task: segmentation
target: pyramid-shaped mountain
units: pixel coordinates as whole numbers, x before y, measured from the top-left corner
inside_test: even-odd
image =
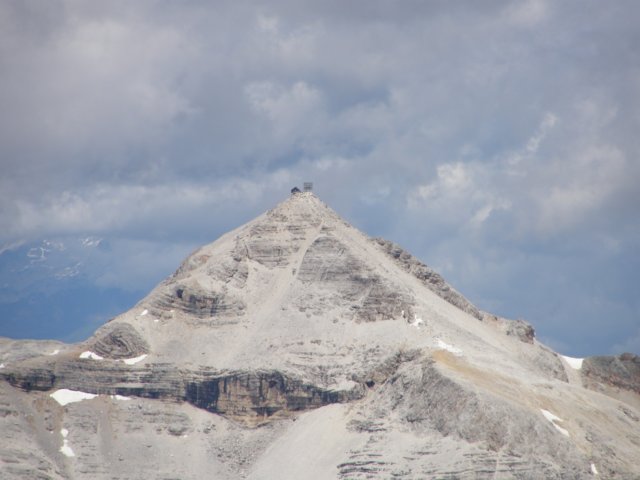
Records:
[[[50,342],[0,340],[0,441],[1,478],[86,479],[356,479],[360,478],[543,479],[640,478],[640,359],[633,355],[576,359],[561,356],[536,341],[533,328],[523,321],[511,321],[480,311],[430,268],[392,242],[368,237],[348,224],[310,192],[300,192],[250,222],[193,253],[178,270],[129,311],[107,323],[85,342],[73,345]]]

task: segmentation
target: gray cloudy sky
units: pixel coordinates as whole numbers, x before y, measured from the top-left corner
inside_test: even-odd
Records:
[[[50,236],[98,235],[126,245],[98,280],[104,284],[157,282],[193,248],[246,221],[284,199],[292,186],[312,179],[321,198],[362,231],[395,240],[436,269],[482,309],[533,323],[541,340],[564,353],[578,355],[640,351],[640,187],[640,2],[587,0],[471,1],[181,1],[0,0],[0,245]]]

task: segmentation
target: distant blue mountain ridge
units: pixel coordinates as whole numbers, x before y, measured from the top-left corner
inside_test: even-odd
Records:
[[[68,342],[74,342],[85,338],[104,322],[134,305],[146,292],[146,288],[137,289],[100,286],[98,278],[108,266],[112,254],[109,241],[93,236],[42,239],[30,242],[17,243],[0,248],[0,336],[15,338],[56,339]]]

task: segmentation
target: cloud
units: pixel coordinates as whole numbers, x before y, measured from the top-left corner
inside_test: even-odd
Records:
[[[197,222],[197,218],[205,218],[206,213],[226,211],[224,221],[230,221],[236,209],[227,206],[241,201],[244,209],[251,205],[257,208],[267,191],[285,190],[291,181],[289,173],[282,171],[277,171],[259,178],[229,178],[222,182],[207,184],[200,183],[195,180],[189,183],[163,185],[125,184],[103,184],[73,192],[65,190],[56,196],[30,202],[24,201],[17,202],[18,220],[4,219],[5,234],[16,237],[30,237],[36,235],[52,235],[90,233],[96,234],[121,233],[150,238],[167,235],[170,230],[175,230],[180,237],[180,230],[186,227],[185,222]],[[191,229],[187,234],[194,234]]]
[[[550,113],[546,113],[537,130],[527,141],[524,147],[518,151],[510,153],[506,161],[508,165],[516,166],[522,162],[530,159],[536,155],[541,143],[547,135],[548,131],[554,127],[558,120],[555,114],[548,112]]]
[[[517,26],[526,27],[533,27],[537,25],[546,18],[548,14],[549,6],[545,0],[529,0],[522,2],[518,2],[510,5],[505,9],[504,18],[510,23]]]
[[[53,33],[41,42],[31,42],[30,33],[11,28],[14,49],[4,48],[2,53],[3,73],[3,101],[13,115],[3,115],[3,141],[18,148],[25,149],[35,146],[53,148],[65,154],[85,153],[88,148],[103,148],[133,141],[145,143],[157,141],[160,134],[177,116],[190,114],[193,110],[188,99],[172,85],[193,59],[194,51],[180,31],[170,27],[147,23],[138,19],[109,15],[84,17],[70,5],[61,9],[70,13],[60,22],[49,26]],[[10,17],[17,15],[9,2],[4,8]]]
[[[556,172],[558,180],[554,184],[545,188],[546,195],[539,195],[538,204],[539,211],[538,228],[544,232],[570,229],[576,225],[586,221],[592,220],[593,216],[601,214],[603,208],[613,195],[625,188],[627,181],[627,175],[630,170],[623,152],[612,146],[591,146],[585,150],[576,152],[571,159],[563,158],[561,164],[554,163],[550,167]]]
[[[245,86],[245,94],[252,110],[259,116],[264,116],[266,121],[264,127],[271,130],[275,138],[280,141],[291,141],[305,136],[310,129],[309,118],[315,118],[315,123],[319,124],[326,121],[322,105],[322,94],[318,89],[301,81],[295,83],[288,88],[266,81],[253,82]]]
[[[637,2],[571,4],[539,0],[472,2],[290,2],[221,2],[214,8],[201,1],[174,2],[156,1],[93,3],[61,0],[49,2],[3,2],[0,6],[0,154],[0,244],[45,236],[96,233],[133,242],[185,245],[203,243],[272,206],[294,185],[311,179],[324,200],[368,233],[391,237],[428,262],[445,268],[453,283],[478,300],[543,325],[552,317],[560,326],[552,335],[564,335],[579,319],[569,316],[581,295],[553,278],[610,277],[620,293],[606,292],[622,306],[619,337],[629,334],[633,297],[623,285],[638,283],[638,273],[621,268],[619,261],[637,253],[640,162],[638,71]],[[585,312],[594,339],[603,332],[592,313]],[[559,305],[556,313],[535,306],[547,303]],[[621,339],[607,339],[608,350]],[[513,285],[528,291],[525,299]]]

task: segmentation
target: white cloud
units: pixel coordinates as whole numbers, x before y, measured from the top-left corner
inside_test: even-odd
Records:
[[[317,50],[317,40],[323,33],[322,27],[317,23],[307,23],[287,29],[277,15],[261,13],[257,15],[256,20],[258,35],[256,39],[258,49],[264,54],[279,62],[290,65],[303,65],[313,61],[314,54]]]
[[[207,209],[218,210],[220,205],[242,201],[245,207],[258,204],[267,190],[284,190],[291,181],[287,171],[278,171],[259,179],[229,179],[223,183],[204,184],[200,183],[180,183],[160,185],[117,185],[105,184],[77,192],[64,191],[57,196],[35,201],[17,200],[18,217],[3,226],[5,233],[18,237],[27,236],[85,232],[102,233],[117,231],[137,231],[139,235],[145,227],[151,232],[160,224],[173,224],[177,227],[187,214],[197,215]]]
[[[623,152],[612,146],[594,145],[548,164],[549,174],[544,177],[551,179],[550,186],[539,185],[536,198],[537,208],[537,228],[543,233],[550,233],[567,230],[591,220],[600,215],[608,202],[624,185],[628,180],[627,175],[630,170]]]
[[[161,140],[166,128],[177,116],[193,114],[194,108],[190,102],[175,86],[175,82],[194,58],[195,50],[178,30],[114,15],[98,18],[69,18],[64,28],[45,43],[29,44],[21,53],[7,52],[4,57],[5,75],[2,83],[6,104],[14,114],[9,125],[4,115],[2,125],[16,135],[3,139],[11,144],[19,143],[20,148],[31,148],[44,142],[49,154],[65,153],[70,161],[71,154],[86,153],[87,149],[106,148],[114,151],[116,145],[135,143],[145,144]]]
[[[495,198],[490,200],[476,211],[471,219],[470,224],[477,228],[481,227],[484,222],[490,217],[493,212],[500,211],[508,211],[511,207],[511,202],[506,199]]]
[[[545,138],[550,130],[555,126],[558,120],[555,114],[551,113],[546,113],[537,130],[528,140],[523,148],[518,151],[509,154],[506,161],[510,166],[515,166],[522,162],[522,161],[529,160],[536,155],[541,143]]]
[[[264,115],[275,124],[276,128],[283,134],[288,133],[309,115],[317,114],[322,102],[322,97],[319,90],[301,81],[294,83],[289,89],[272,82],[265,81],[249,83],[245,88],[245,93],[250,104],[254,111]]]
[[[279,20],[277,16],[272,15],[258,14],[256,22],[259,30],[266,33],[273,34],[277,34],[279,30]]]
[[[434,181],[417,187],[415,191],[409,197],[409,202],[415,206],[418,199],[421,202],[433,200],[446,201],[465,195],[471,189],[473,182],[470,167],[460,162],[437,165],[437,176]]]
[[[433,216],[439,215],[446,218],[462,230],[466,228],[476,230],[483,227],[483,223],[490,217],[493,212],[501,210],[505,211],[510,209],[511,203],[508,198],[502,198],[500,188],[495,188],[500,170],[495,164],[484,164],[477,162],[466,163],[460,162],[442,164],[437,167],[437,178],[432,182],[419,186],[407,195],[408,206],[418,212],[430,211]]]
[[[504,18],[510,23],[517,26],[526,27],[534,27],[546,18],[548,14],[549,7],[546,0],[526,0],[513,3],[508,6],[504,13]]]

